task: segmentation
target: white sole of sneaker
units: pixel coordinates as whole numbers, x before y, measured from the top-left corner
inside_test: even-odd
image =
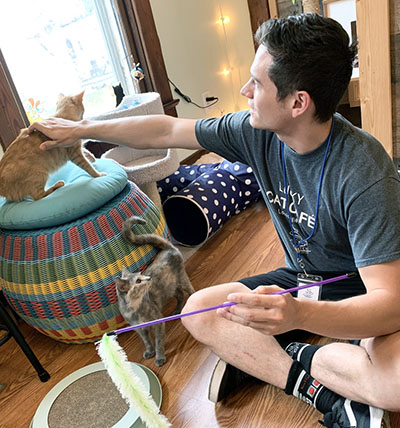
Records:
[[[371,424],[370,427],[373,428],[382,428],[383,424],[384,411],[382,409],[371,406],[370,407]]]
[[[227,364],[226,362],[221,359],[219,359],[215,367],[210,380],[208,395],[208,399],[212,402],[216,403],[218,402],[218,398],[221,382],[226,370]]]

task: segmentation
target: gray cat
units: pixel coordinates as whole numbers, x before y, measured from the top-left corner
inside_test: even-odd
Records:
[[[133,325],[164,317],[161,309],[170,298],[175,297],[177,301],[176,314],[180,312],[184,304],[184,293],[193,294],[194,290],[186,273],[182,256],[178,249],[167,240],[156,234],[134,234],[131,229],[134,224],[146,224],[144,219],[134,216],[125,221],[122,230],[122,235],[126,240],[135,245],[142,245],[149,244],[161,250],[151,265],[142,273],[130,273],[127,269],[123,268],[121,277],[115,280],[120,311],[126,321]],[[147,359],[156,356],[155,364],[160,367],[166,362],[165,351],[165,324],[161,323],[150,327],[141,328],[137,330],[145,345],[145,350],[143,357]],[[150,331],[153,330],[155,338],[155,350]]]

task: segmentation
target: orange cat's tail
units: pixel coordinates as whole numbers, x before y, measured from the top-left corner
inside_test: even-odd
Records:
[[[132,226],[136,224],[146,224],[145,220],[137,216],[133,216],[124,221],[122,232],[123,237],[129,242],[136,245],[151,245],[162,250],[174,248],[174,246],[169,241],[158,235],[154,234],[140,234],[138,235],[132,232]]]

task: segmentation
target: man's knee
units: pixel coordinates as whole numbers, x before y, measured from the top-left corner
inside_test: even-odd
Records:
[[[243,289],[248,289],[243,284],[237,283],[229,283],[206,288],[198,291],[189,297],[181,313],[186,313],[200,310],[224,303],[228,294],[237,291],[243,291]],[[216,322],[223,320],[216,315],[215,309],[190,316],[183,317],[181,320],[185,328],[198,340],[202,342],[207,342],[207,336],[210,335]]]

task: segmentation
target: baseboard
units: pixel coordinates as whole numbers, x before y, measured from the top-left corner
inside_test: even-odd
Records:
[[[199,159],[204,155],[209,153],[209,151],[205,149],[201,149],[199,150],[198,150],[187,157],[180,162],[181,165],[192,165]]]

